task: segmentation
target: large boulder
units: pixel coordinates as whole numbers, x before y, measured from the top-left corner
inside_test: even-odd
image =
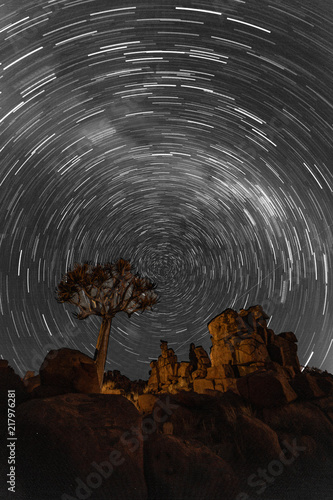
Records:
[[[323,409],[318,405],[308,401],[296,401],[292,403],[279,408],[267,408],[263,410],[263,418],[266,424],[276,431],[279,436],[280,440],[285,439],[289,436],[298,440],[303,436],[309,436],[315,440],[318,451],[318,458],[322,457],[328,459],[333,460],[333,424],[324,408]]]
[[[232,469],[226,462],[200,443],[193,441],[186,441],[170,435],[156,435],[152,439],[148,439],[144,446],[145,467],[149,499],[163,500],[216,499],[234,499],[238,491],[238,480]]]
[[[265,464],[274,459],[278,458],[281,452],[281,449],[277,433],[266,424],[257,418],[240,413],[237,417],[237,420],[235,428],[237,430],[238,438],[237,444],[239,449],[240,454],[247,462],[251,462],[253,468],[253,464]]]
[[[323,392],[327,395],[333,395],[333,377],[331,376],[326,376],[328,377],[322,376],[324,377],[317,377],[316,380],[318,385]]]
[[[239,415],[243,413],[247,414],[250,412],[248,405],[241,397],[230,391],[223,393],[216,391],[208,391],[204,394],[200,394],[196,392],[186,392],[184,391],[177,394],[168,396],[164,395],[160,396],[159,401],[155,406],[153,413],[158,412],[157,416],[161,417],[156,420],[158,432],[162,432],[165,422],[170,422],[173,427],[173,433],[175,436],[185,440],[194,439],[209,447],[213,450],[215,446],[226,443],[229,444],[232,439],[237,440],[239,434],[237,430],[237,419]],[[162,408],[165,408],[164,414],[160,415]],[[223,459],[226,456],[221,455]]]
[[[247,333],[248,329],[246,325],[240,316],[234,309],[228,308],[209,322],[208,327],[210,334],[215,341],[223,340],[231,335],[234,335],[238,333]]]
[[[41,385],[41,389],[45,388],[56,389],[58,394],[73,393],[77,392],[86,394],[93,393],[100,393],[100,388],[95,363],[90,357],[77,350],[66,348],[62,348],[57,350],[51,350],[47,355],[39,371]]]
[[[324,391],[320,387],[317,382],[317,378],[308,373],[298,373],[295,377],[291,379],[290,383],[294,390],[297,394],[299,398],[304,399],[308,399],[319,398],[325,396]]]
[[[241,396],[252,404],[260,408],[267,408],[277,406],[281,406],[297,399],[297,395],[290,385],[286,377],[272,370],[258,372],[242,377],[237,380],[237,390]]]
[[[139,410],[143,413],[148,414],[152,412],[154,408],[155,404],[157,400],[157,396],[147,393],[146,394],[142,394],[138,396],[138,399],[136,405]]]
[[[147,496],[144,474],[141,423],[141,417],[134,405],[121,396],[94,394],[68,394],[43,400],[35,399],[21,405],[17,410],[17,430],[19,449],[17,456],[17,479],[19,491],[24,491],[24,496],[20,496],[20,500],[56,500],[68,500],[72,498],[89,498],[93,500],[127,500],[131,499],[146,500]]]
[[[315,400],[311,401],[323,411],[328,419],[333,423],[333,396],[329,396],[327,397],[322,398]]]
[[[327,396],[333,395],[333,375],[328,373],[329,372],[323,372],[317,371],[312,369],[311,371],[310,369],[309,375],[315,380],[317,385],[322,392]],[[308,372],[303,372],[306,373]]]
[[[266,321],[269,317],[263,310],[262,306],[257,305],[238,311],[228,308],[209,322],[208,327],[211,337],[212,344],[210,358],[202,346],[190,345],[189,362],[183,362],[179,363],[173,349],[168,348],[167,341],[161,341],[161,354],[157,361],[152,361],[147,391],[151,393],[161,393],[166,392],[173,394],[183,390],[203,393],[208,390],[222,392],[231,389],[237,392],[236,383],[241,378],[264,371],[268,372],[275,371],[274,382],[275,392],[279,386],[285,396],[280,398],[280,404],[285,400],[293,400],[295,395],[287,382],[301,372],[297,352],[297,338],[293,332],[284,332],[278,335],[268,328]],[[323,378],[321,384],[327,386],[327,391],[331,390],[331,381]],[[240,381],[240,388],[245,385]]]
[[[211,335],[212,345],[210,354],[212,367],[207,369],[207,378],[215,380],[215,388],[222,390],[232,385],[229,380],[226,384],[226,379],[230,378],[236,380],[263,370],[270,371],[272,368],[279,373],[280,385],[285,385],[284,379],[290,379],[300,372],[300,366],[297,354],[297,338],[293,332],[284,332],[278,335],[274,334],[273,330],[268,329],[266,321],[269,317],[263,310],[262,306],[258,305],[245,309],[241,309],[238,314],[235,310],[228,308],[216,317],[207,325]],[[291,391],[286,381],[285,392]],[[233,371],[233,375],[227,373],[226,367]],[[245,382],[240,382],[242,388]]]
[[[233,340],[233,350],[234,348],[233,364],[240,366],[256,365],[258,368],[263,366],[270,361],[269,355],[266,346],[263,341],[260,335],[254,332],[247,338],[243,339],[239,339]]]
[[[208,368],[206,378],[210,379],[231,378],[235,378],[235,373],[232,365],[228,364],[226,365],[222,364],[218,366],[213,366]]]

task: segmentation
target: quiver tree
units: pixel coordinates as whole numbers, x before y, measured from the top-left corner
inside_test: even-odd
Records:
[[[74,313],[78,320],[82,320],[92,315],[101,316],[102,322],[98,336],[94,358],[96,365],[100,386],[102,386],[112,319],[119,312],[126,312],[129,317],[135,312],[149,310],[158,300],[158,296],[154,291],[156,287],[148,278],[133,274],[130,262],[126,260],[120,259],[115,263],[110,263],[93,265],[87,262],[83,264],[75,264],[73,270],[68,270],[56,288],[57,300],[61,304],[67,302],[78,307],[78,312]]]

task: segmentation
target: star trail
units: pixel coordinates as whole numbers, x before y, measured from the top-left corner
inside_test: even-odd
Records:
[[[148,378],[149,362],[158,357],[160,340],[165,338],[181,360],[187,360],[190,341],[210,349],[207,322],[225,309],[262,304],[276,333],[292,330],[298,338],[300,363],[333,371],[332,255],[333,249],[333,149],[333,6],[330,0],[194,0],[112,0],[48,0],[32,1],[7,0],[0,3],[0,145],[1,247],[0,290],[1,355],[22,377],[28,369],[37,371],[47,351],[54,348],[71,347],[93,356],[99,328],[98,317],[78,322],[72,315],[76,308],[56,303],[54,289],[67,269],[79,261],[107,262],[122,258],[131,260],[136,270],[156,283],[161,302],[143,314],[118,315],[113,322],[106,369],[117,369],[131,378]]]

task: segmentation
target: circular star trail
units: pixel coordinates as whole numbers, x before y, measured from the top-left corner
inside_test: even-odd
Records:
[[[0,83],[1,303],[1,354],[22,376],[28,368],[37,371],[48,349],[68,346],[93,355],[99,327],[98,317],[78,322],[71,314],[76,309],[56,303],[54,289],[64,272],[76,262],[130,259],[137,271],[156,282],[160,300],[153,310],[130,317],[120,314],[113,321],[107,369],[117,369],[132,378],[148,378],[149,362],[158,356],[160,339],[166,339],[181,360],[187,360],[190,341],[210,349],[207,322],[228,307],[236,309],[262,303],[274,332],[294,331],[298,338],[300,362],[332,371],[332,324],[333,174],[332,170],[333,104],[333,9],[330,1],[260,0],[135,1],[53,0],[37,2],[12,0],[0,5]]]

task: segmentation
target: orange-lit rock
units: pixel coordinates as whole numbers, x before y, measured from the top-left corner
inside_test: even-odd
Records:
[[[156,391],[162,388],[166,389],[170,385],[177,380],[179,363],[177,361],[177,357],[174,352],[173,349],[169,348],[167,342],[162,340],[161,343],[161,354],[157,361],[152,361],[151,366],[152,370],[150,380],[149,378],[148,384],[149,388]]]
[[[167,341],[161,341],[161,354],[157,360],[151,362],[151,370],[148,385],[148,392],[156,393],[161,392],[175,393],[181,390],[193,390],[197,391],[212,390],[223,391],[230,389],[237,391],[237,380],[256,372],[272,370],[278,374],[277,380],[284,383],[288,388],[288,381],[301,371],[297,353],[297,339],[293,332],[286,332],[276,335],[273,330],[267,328],[268,315],[263,311],[262,306],[257,305],[238,311],[228,308],[209,322],[208,327],[212,343],[210,357],[202,346],[190,345],[189,360],[179,363],[173,349],[168,348]]]
[[[189,356],[192,367],[192,378],[196,378],[200,377],[201,378],[205,377],[207,373],[207,369],[211,366],[211,361],[208,355],[201,345],[196,347],[194,343],[191,343],[190,348]],[[194,377],[194,372],[196,374]]]
[[[270,360],[266,345],[265,339],[266,319],[268,317],[263,311],[261,306],[253,306],[246,310],[242,309],[239,314],[235,311],[229,308],[216,317],[208,324],[208,328],[211,335],[212,343],[211,355],[212,366],[219,366],[225,364],[230,364],[234,366],[248,365],[252,364],[259,368]]]
[[[214,384],[212,380],[204,379],[200,379],[198,378],[193,381],[193,390],[198,393],[200,394],[204,394],[206,390],[214,390]]]

